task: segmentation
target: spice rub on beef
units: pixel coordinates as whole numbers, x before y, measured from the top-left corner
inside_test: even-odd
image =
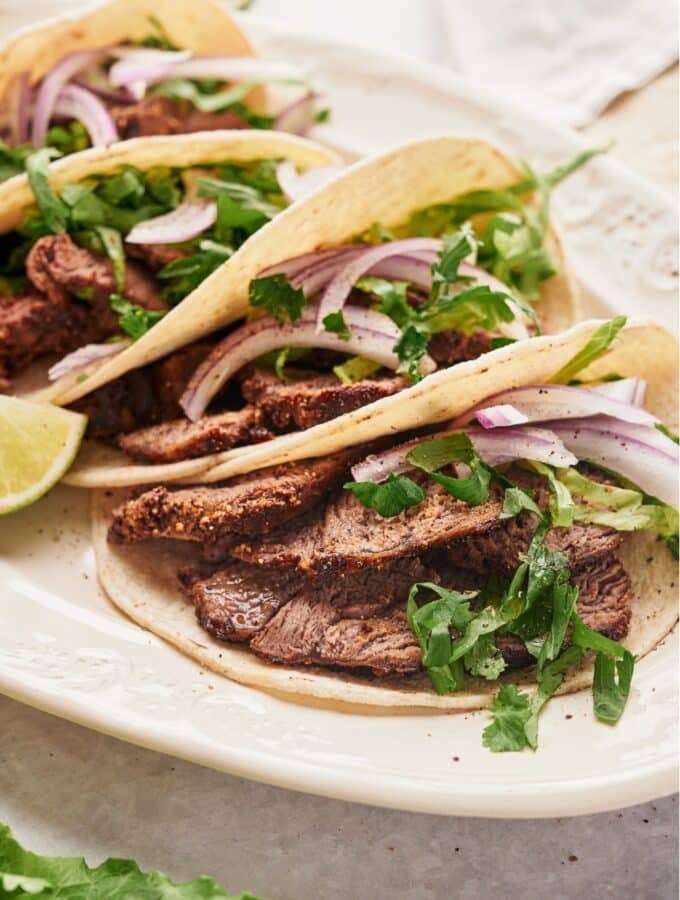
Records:
[[[491,349],[491,334],[476,328],[471,335],[465,335],[460,332],[450,330],[438,333],[431,337],[428,347],[429,355],[441,366],[450,366],[460,362],[476,359]]]
[[[486,503],[473,507],[451,497],[441,485],[429,483],[426,499],[394,518],[384,519],[374,511],[363,507],[349,491],[342,491],[332,496],[326,503],[310,514],[306,522],[293,529],[281,529],[263,537],[242,541],[232,549],[232,554],[241,559],[261,565],[296,567],[310,573],[353,571],[372,566],[379,566],[399,557],[415,556],[450,543],[455,539],[485,531],[497,522],[502,506],[499,492],[494,491]],[[415,481],[425,481],[420,476],[414,475]]]
[[[233,537],[265,533],[300,515],[320,501],[327,493],[345,480],[351,465],[356,459],[356,453],[348,451],[333,456],[299,463],[290,463],[255,472],[233,480],[226,486],[173,489],[157,487],[123,504],[115,512],[108,538],[116,542],[129,542],[155,538],[176,539],[212,543]]]
[[[240,129],[249,127],[247,121],[236,112],[228,110],[212,113],[199,110],[187,101],[177,101],[169,97],[151,95],[134,104],[110,107],[109,111],[115,122],[120,137],[125,139],[137,137],[191,133],[202,131]]]
[[[195,422],[185,419],[173,420],[121,435],[116,443],[136,461],[152,463],[169,463],[227,450],[242,445],[258,443],[269,439],[274,435],[262,425],[262,415],[256,407],[247,406],[237,411],[228,411],[206,416]]]
[[[292,382],[284,383],[270,370],[260,367],[254,367],[246,373],[241,383],[242,394],[247,401],[258,406],[275,429],[284,430],[293,427],[305,429],[365,406],[375,401],[392,395],[408,386],[407,380],[400,376],[360,380],[353,384],[343,384],[334,374],[321,375],[302,370],[287,370]]]
[[[29,279],[35,287],[55,302],[63,302],[69,295],[82,296],[94,307],[102,334],[110,334],[117,330],[118,318],[109,305],[109,296],[117,290],[113,266],[111,261],[75,244],[68,234],[63,233],[40,238],[31,248],[26,261],[26,270]],[[130,301],[149,309],[160,310],[166,307],[153,276],[141,266],[133,262],[126,264],[124,295]]]
[[[48,353],[65,354],[88,342],[96,339],[97,327],[85,307],[68,301],[57,303],[33,291],[17,296],[0,298],[0,382],[25,368],[38,357]]]

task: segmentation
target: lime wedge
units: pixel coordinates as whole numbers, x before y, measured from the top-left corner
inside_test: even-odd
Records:
[[[74,460],[82,440],[88,417],[52,405],[35,403],[7,396],[0,395],[0,516],[20,509],[34,502],[50,489],[66,472]]]

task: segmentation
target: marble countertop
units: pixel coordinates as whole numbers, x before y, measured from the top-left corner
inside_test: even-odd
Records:
[[[676,796],[618,812],[580,818],[537,821],[496,821],[425,816],[378,809],[312,797],[252,783],[122,743],[0,697],[0,820],[11,825],[20,841],[40,853],[84,854],[92,865],[111,855],[135,857],[143,868],[162,869],[181,881],[202,872],[217,877],[230,891],[251,890],[266,900],[339,900],[352,897],[380,900],[430,900],[452,896],[466,900],[499,890],[512,894],[546,893],[561,898],[620,895],[663,900],[678,897]],[[675,193],[677,184],[677,71],[676,67],[639,91],[618,99],[586,132],[593,141],[618,140],[613,152],[638,171]],[[327,27],[327,4],[259,0],[257,12],[288,22],[304,16],[307,30]],[[414,4],[401,1],[399,7],[412,23],[410,51],[438,61],[443,53],[436,34],[413,15]],[[334,7],[332,31],[350,37],[356,21],[349,3]],[[375,27],[376,46],[394,46],[396,35],[374,11],[364,19],[367,28]],[[0,28],[10,28],[18,12],[14,4],[0,3]]]

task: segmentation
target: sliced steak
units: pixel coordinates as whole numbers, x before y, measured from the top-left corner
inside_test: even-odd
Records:
[[[417,555],[449,543],[457,538],[486,531],[497,522],[502,506],[498,491],[484,504],[473,508],[451,497],[442,486],[429,482],[427,496],[424,501],[394,518],[382,518],[374,511],[366,508],[348,491],[341,491],[311,514],[306,522],[293,529],[280,529],[265,537],[243,541],[231,550],[235,557],[261,565],[293,566],[310,573],[353,571],[372,566],[380,566],[393,559]],[[426,480],[418,476],[414,475],[414,480]]]
[[[55,303],[47,297],[33,292],[13,297],[0,297],[0,369],[8,377],[21,371],[37,358],[48,353],[65,354],[88,342],[97,339],[96,324],[92,322],[87,309],[67,300]]]
[[[448,366],[461,362],[477,358],[491,349],[491,337],[488,332],[477,329],[469,336],[455,331],[446,331],[433,335],[428,346],[428,352],[439,365]]]
[[[321,459],[287,464],[262,470],[234,480],[225,487],[199,487],[176,489],[157,487],[125,503],[115,511],[108,539],[118,542],[138,541],[153,538],[167,538],[211,543],[232,536],[262,534],[300,515],[318,502],[326,493],[344,480],[357,453],[345,452]]]
[[[126,252],[127,254],[143,261],[151,270],[155,272],[169,264],[187,256],[186,251],[174,245],[160,244],[131,244],[126,244]]]
[[[176,101],[169,97],[150,95],[135,104],[111,107],[109,111],[113,118],[121,138],[190,133],[223,129],[229,130],[249,127],[247,122],[238,113],[228,110],[213,113],[200,111],[187,101]]]
[[[136,461],[151,463],[169,463],[227,450],[239,446],[266,441],[274,435],[262,425],[262,415],[256,407],[246,406],[242,410],[225,412],[204,416],[195,423],[186,419],[173,420],[121,435],[116,443]]]
[[[36,288],[56,302],[63,302],[69,294],[86,299],[91,304],[98,317],[101,330],[109,334],[115,332],[118,326],[117,315],[109,308],[109,296],[117,291],[112,262],[74,243],[70,236],[64,233],[42,237],[31,248],[26,261],[26,267],[28,278]],[[154,279],[144,268],[133,262],[127,262],[124,296],[132,302],[148,309],[160,310],[166,308]]]
[[[524,555],[528,551],[531,540],[537,526],[537,516],[522,513],[517,517],[507,520],[492,531],[452,543],[448,551],[450,562],[455,565],[471,569],[482,574],[496,573],[511,578]],[[597,525],[576,523],[568,528],[552,527],[545,538],[545,545],[551,552],[562,551],[567,553],[570,571],[576,572],[597,559],[611,554],[621,543],[622,537],[619,532]]]
[[[375,401],[394,394],[406,387],[408,383],[403,377],[389,377],[363,380],[352,384],[342,384],[335,375],[318,375],[300,370],[288,370],[289,376],[295,380],[291,383],[284,383],[269,369],[256,367],[241,381],[241,389],[245,400],[260,407],[275,429],[282,430],[295,427],[303,430],[369,404]]]
[[[179,349],[168,356],[144,368],[143,371],[147,377],[156,402],[154,421],[164,421],[182,416],[184,412],[178,403],[192,373],[215,345],[215,341],[201,340]]]

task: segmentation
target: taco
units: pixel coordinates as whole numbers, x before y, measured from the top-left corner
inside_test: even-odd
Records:
[[[676,414],[677,344],[660,327],[619,318],[608,322],[585,322],[557,336],[536,337],[433,375],[400,394],[311,429],[306,436],[286,435],[234,458],[219,471],[220,484],[94,492],[93,533],[99,577],[108,595],[125,614],[209,668],[242,683],[295,698],[372,707],[472,710],[491,704],[495,717],[483,740],[494,751],[536,746],[538,712],[552,694],[579,690],[594,681],[594,714],[605,723],[618,720],[629,694],[634,663],[660,643],[676,620],[678,442],[662,423]]]
[[[59,396],[60,403],[71,402],[89,391],[77,407],[90,415],[90,436],[105,439],[110,446],[89,446],[69,476],[70,483],[86,486],[150,483],[206,474],[229,453],[247,452],[247,447],[292,430],[304,434],[320,423],[394,395],[431,373],[474,359],[505,343],[525,340],[540,331],[557,332],[578,320],[577,303],[557,240],[548,223],[549,186],[589,157],[589,153],[545,176],[521,171],[490,145],[477,140],[440,138],[417,141],[354,165],[293,207],[253,238],[239,255],[238,266],[229,264],[179,306],[143,340]],[[140,380],[157,381],[159,369],[170,373],[151,415],[130,413]],[[221,281],[226,291],[207,297],[207,289]],[[134,366],[134,373],[92,392]],[[178,351],[158,363],[154,362],[174,344]],[[164,405],[162,400],[172,397],[175,417]]]
[[[22,171],[31,152],[38,147],[49,147],[57,156],[136,137],[232,129],[271,129],[301,134],[324,112],[317,107],[318,95],[308,87],[304,75],[296,66],[258,59],[249,39],[222,6],[211,0],[114,0],[25,29],[11,37],[0,49],[0,139],[0,181]],[[278,101],[266,86],[277,82]]]
[[[80,373],[83,363],[116,359],[127,345],[139,340],[200,284],[205,298],[217,288],[220,300],[229,292],[211,284],[210,275],[227,261],[237,266],[239,253],[250,237],[289,205],[276,173],[284,162],[298,181],[338,160],[332,152],[303,138],[273,133],[243,131],[138,139],[84,151],[50,165],[46,150],[37,151],[29,161],[29,172],[0,185],[0,382],[4,391],[21,392],[22,376],[42,383],[50,363],[78,349],[76,358],[60,362],[49,376],[55,380],[68,371]],[[79,373],[67,379],[78,382]]]

